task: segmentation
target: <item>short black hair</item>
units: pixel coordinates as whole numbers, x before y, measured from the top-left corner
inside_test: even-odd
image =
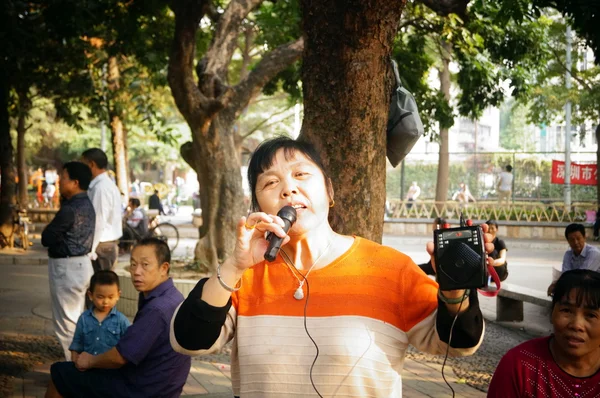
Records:
[[[148,237],[144,238],[134,245],[132,252],[136,248],[140,246],[149,246],[154,248],[155,253],[159,266],[164,263],[171,263],[171,253],[168,244],[164,241],[155,237]]]
[[[302,154],[315,163],[322,173],[328,187],[330,187],[330,179],[323,162],[318,152],[314,146],[308,142],[300,141],[284,136],[280,136],[264,141],[256,148],[250,160],[247,173],[252,199],[252,210],[259,211],[259,206],[255,191],[258,177],[272,166],[278,150],[283,149],[284,153],[286,159],[290,159],[298,152]]]
[[[491,220],[487,220],[486,223],[488,226],[492,226],[492,225],[496,227],[497,228],[498,228],[498,224],[497,221],[490,219]]]
[[[141,203],[139,199],[137,198],[130,198],[129,201],[131,204],[137,207],[140,207]]]
[[[552,304],[553,308],[562,301],[568,298],[571,291],[576,290],[576,305],[589,307],[595,309],[600,309],[600,273],[586,269],[575,269],[563,273],[557,281],[553,291]]]
[[[446,224],[446,220],[444,218],[440,217],[436,217],[433,222],[441,227],[443,227],[444,224]]]
[[[108,166],[108,160],[105,152],[98,148],[90,148],[82,153],[82,157],[89,161],[93,161],[99,169],[106,169]]]
[[[66,171],[69,177],[69,179],[78,181],[79,187],[83,190],[87,190],[89,186],[92,179],[92,173],[90,167],[81,162],[73,161],[67,163],[63,165],[63,170],[67,170]]]
[[[569,234],[576,232],[580,232],[584,238],[586,236],[585,227],[583,224],[576,223],[572,223],[567,226],[565,230],[565,238],[568,239]]]
[[[511,172],[513,168],[512,167],[511,165],[508,165],[505,167],[506,171]]]
[[[120,288],[119,280],[116,273],[110,270],[100,270],[95,272],[90,281],[90,285],[88,290],[92,293],[97,285],[116,285],[119,290]]]

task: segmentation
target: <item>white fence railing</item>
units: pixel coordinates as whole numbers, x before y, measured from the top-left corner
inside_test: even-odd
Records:
[[[477,220],[487,220],[491,219],[499,221],[536,222],[544,223],[549,222],[569,223],[576,222],[582,223],[595,221],[595,210],[592,204],[574,204],[568,211],[564,205],[542,204],[500,204],[488,202],[479,202],[466,204],[457,202],[445,202],[423,201],[409,202],[398,200],[391,200],[388,202],[387,215],[390,219],[399,218],[430,219],[438,217],[449,219],[459,219],[461,212],[465,218]]]
[[[595,210],[594,205],[589,203],[573,204],[568,212],[563,205],[553,204],[534,204],[518,203],[506,205],[501,205],[494,202],[480,202],[464,204],[454,201],[445,202],[425,201],[408,202],[397,199],[393,199],[388,202],[387,216],[392,219],[397,218],[430,219],[438,217],[449,219],[459,219],[461,212],[465,218],[477,220],[486,220],[491,219],[499,221],[536,222],[542,223],[551,222],[565,223],[578,222],[582,223],[589,222],[593,223],[595,219]],[[50,222],[57,210],[49,209],[28,209],[32,222]]]

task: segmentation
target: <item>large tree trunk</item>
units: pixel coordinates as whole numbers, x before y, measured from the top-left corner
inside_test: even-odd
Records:
[[[119,189],[125,196],[124,200],[127,200],[129,191],[128,174],[128,168],[126,152],[126,144],[125,129],[123,125],[121,110],[116,104],[116,101],[112,100],[110,106],[110,121],[112,141],[116,182]],[[108,59],[108,67],[107,86],[114,99],[120,89],[120,72],[117,57],[113,56]]]
[[[440,213],[447,199],[447,195],[449,183],[449,146],[448,137],[449,129],[445,127],[440,129],[439,142],[440,146],[439,155],[437,177],[435,202]],[[446,101],[450,102],[450,90],[451,86],[449,65],[450,61],[450,45],[446,42],[442,42],[442,66],[439,72],[440,84],[440,89]]]
[[[386,139],[385,132],[393,79],[390,66],[390,58],[393,42],[403,7],[403,2],[383,0],[301,0],[302,13],[306,44],[303,56],[302,76],[304,100],[304,120],[300,138],[314,143],[321,152],[333,182],[336,204],[332,210],[341,218],[342,225],[336,229],[345,234],[357,234],[381,242],[385,201],[386,157]]]
[[[235,49],[242,20],[263,0],[233,0],[229,2],[216,27],[212,43],[202,60],[198,62],[196,72],[199,81],[194,80],[194,67],[197,29],[208,2],[189,0],[177,0],[171,3],[176,16],[175,36],[169,62],[168,80],[177,106],[191,128],[193,140],[181,147],[182,155],[198,174],[203,223],[200,229],[200,240],[196,249],[196,260],[205,265],[208,269],[215,270],[217,263],[232,252],[235,242],[235,223],[245,212],[239,156],[232,127],[235,121],[251,99],[258,95],[262,87],[278,73],[301,56],[304,41],[300,40],[279,47],[266,54],[250,73],[242,75],[242,79],[236,87],[225,86],[228,67]]]
[[[27,209],[28,201],[28,194],[27,190],[28,184],[28,172],[25,157],[25,136],[27,128],[25,122],[31,108],[31,102],[28,91],[20,91],[18,94],[19,108],[18,112],[17,135],[17,158],[18,188],[18,201],[20,209]]]
[[[124,200],[127,200],[129,191],[127,159],[126,155],[125,138],[125,130],[121,118],[115,114],[111,114],[111,131],[115,171],[117,185],[119,189],[125,196]]]
[[[6,76],[4,71],[0,71],[0,170],[1,174],[0,187],[0,232],[9,237],[12,233],[12,211],[11,206],[16,203],[15,188],[16,188],[13,158],[13,150],[10,133],[10,129],[8,109],[9,101],[9,91],[8,76]]]
[[[231,253],[235,240],[235,229],[230,227],[236,225],[237,221],[247,210],[244,206],[243,192],[241,188],[242,180],[240,170],[240,159],[237,153],[231,128],[234,121],[218,116],[212,120],[209,133],[219,139],[209,143],[199,140],[200,134],[193,134],[193,142],[182,146],[182,154],[184,158],[194,169],[197,173],[200,187],[200,195],[202,214],[202,225],[200,229],[200,240],[196,247],[195,256],[206,269],[211,270],[215,269],[217,262],[224,260],[227,255]]]

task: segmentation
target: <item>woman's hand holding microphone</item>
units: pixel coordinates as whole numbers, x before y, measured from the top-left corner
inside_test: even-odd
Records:
[[[270,243],[265,238],[266,233],[270,232],[283,239],[282,245],[286,244],[290,239],[284,230],[285,224],[280,217],[262,212],[255,212],[239,219],[236,228],[236,243],[233,253],[219,266],[219,270],[205,283],[202,293],[202,300],[215,307],[222,307],[227,304],[232,292],[240,287],[239,282],[243,274],[247,269],[264,260],[265,253]]]

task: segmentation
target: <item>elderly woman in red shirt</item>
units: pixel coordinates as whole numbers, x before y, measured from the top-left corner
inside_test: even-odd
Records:
[[[557,282],[553,295],[551,320],[555,331],[551,336],[530,340],[510,350],[501,360],[495,372],[489,387],[488,397],[496,398],[525,397],[600,397],[600,273],[584,269],[566,271]]]

